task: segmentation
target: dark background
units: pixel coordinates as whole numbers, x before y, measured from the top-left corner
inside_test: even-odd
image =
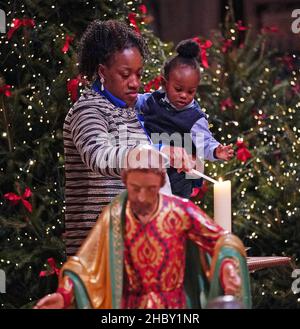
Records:
[[[199,35],[209,38],[210,31],[217,28],[224,19],[225,7],[228,2],[227,0],[144,0],[154,17],[153,27],[157,35],[164,41],[172,41],[176,43],[181,40]],[[300,52],[300,34],[294,34],[291,30],[291,23],[296,19],[291,17],[293,9],[300,9],[300,0],[233,0],[234,7],[237,20],[241,20],[244,24],[253,26],[254,30],[258,32],[264,26],[275,26],[279,28],[279,33],[272,33],[272,39],[271,46],[275,47],[282,51],[293,51]]]

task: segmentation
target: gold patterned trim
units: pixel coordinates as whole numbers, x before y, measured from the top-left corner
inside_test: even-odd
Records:
[[[102,212],[93,228],[75,256],[74,257],[70,257],[61,270],[60,281],[59,286],[63,285],[64,282],[63,277],[64,270],[69,270],[78,275],[82,282],[84,284],[93,308],[112,308],[112,295],[110,278],[109,257],[109,232],[110,216],[109,207],[106,207]]]
[[[111,206],[111,224],[112,234],[111,234],[113,241],[112,240],[113,250],[112,249],[113,257],[110,258],[113,259],[114,277],[114,291],[116,307],[121,307],[121,303],[123,287],[123,243],[122,220],[122,205],[120,201],[120,197],[117,197]]]

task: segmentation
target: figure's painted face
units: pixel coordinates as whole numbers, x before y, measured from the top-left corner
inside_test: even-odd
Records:
[[[113,54],[112,57],[106,65],[99,65],[98,75],[104,77],[104,86],[111,94],[125,102],[130,107],[134,105],[137,99],[138,93],[141,83],[141,79],[143,67],[143,59],[137,47],[131,47],[133,48],[128,48]]]
[[[200,79],[200,75],[199,71],[187,65],[179,65],[170,71],[168,80],[164,79],[162,83],[167,95],[169,100],[177,109],[181,109],[188,105],[194,98],[199,84]]]
[[[128,198],[130,202],[132,210],[136,215],[146,216],[152,213],[156,209],[159,196],[159,191],[161,187],[162,183],[162,178],[160,174],[149,172],[143,172],[138,170],[136,171],[130,171],[127,175],[125,184],[127,188],[128,192]]]

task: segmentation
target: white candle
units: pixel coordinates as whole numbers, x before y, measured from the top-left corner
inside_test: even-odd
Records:
[[[232,228],[231,227],[231,181],[227,180],[228,181],[220,181],[215,183],[214,186],[214,218],[215,222],[228,231],[231,232]]]

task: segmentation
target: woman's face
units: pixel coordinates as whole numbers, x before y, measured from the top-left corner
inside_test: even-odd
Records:
[[[139,51],[136,47],[131,47],[118,52],[114,53],[108,64],[104,65],[100,64],[98,74],[104,78],[104,87],[112,94],[126,103],[130,107],[134,105],[136,101],[141,83],[141,78],[143,66],[143,59]]]

